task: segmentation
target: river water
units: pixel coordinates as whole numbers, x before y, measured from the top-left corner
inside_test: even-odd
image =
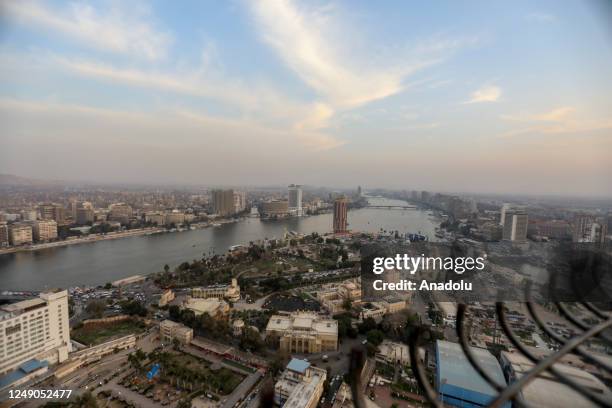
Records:
[[[272,221],[250,218],[216,227],[180,232],[126,238],[0,255],[0,290],[41,290],[50,288],[100,284],[137,274],[147,274],[160,271],[166,263],[172,268],[182,262],[198,259],[212,251],[223,254],[231,245],[244,244],[266,238],[281,238],[286,230],[309,234],[315,232],[322,234],[332,231],[332,213],[313,216]],[[405,232],[420,232],[433,240],[435,229],[438,223],[429,211],[364,208],[348,212],[349,229],[353,231],[376,232],[381,230]],[[370,203],[378,205],[406,205],[403,201],[375,198],[369,198]]]

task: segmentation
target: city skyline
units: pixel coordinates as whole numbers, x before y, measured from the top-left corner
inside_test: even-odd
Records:
[[[32,2],[3,2],[0,8],[3,29],[0,35],[0,118],[3,124],[0,172],[35,178],[116,183],[211,185],[288,185],[297,181],[306,185],[339,186],[368,185],[384,188],[493,193],[557,194],[584,196],[611,196],[610,172],[612,85],[608,76],[612,63],[609,33],[598,2],[573,2],[560,7],[554,1],[517,2],[510,7],[479,2],[436,10],[396,3],[375,7],[366,3],[269,1],[210,4],[182,3],[180,11],[162,3],[97,3]]]

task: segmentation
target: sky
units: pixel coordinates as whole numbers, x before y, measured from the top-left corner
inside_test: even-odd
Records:
[[[0,173],[39,178],[109,182],[217,185],[280,185],[292,183],[333,187],[355,186],[465,192],[555,194],[612,196],[612,13],[606,2],[584,0],[491,2],[487,0],[458,2],[272,0],[182,1],[107,1],[85,2],[0,0]]]

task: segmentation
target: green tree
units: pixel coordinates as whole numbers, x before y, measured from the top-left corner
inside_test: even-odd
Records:
[[[379,330],[375,329],[371,330],[366,333],[367,342],[375,346],[377,346],[381,344],[384,339],[384,333]]]

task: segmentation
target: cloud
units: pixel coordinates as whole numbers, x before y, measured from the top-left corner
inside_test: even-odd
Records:
[[[498,101],[502,93],[501,89],[497,86],[489,85],[485,85],[472,93],[470,99],[462,103],[467,104],[487,102],[494,102]]]
[[[589,132],[607,129],[612,129],[612,119],[601,119],[580,117],[577,109],[570,106],[562,106],[543,113],[531,114],[507,115],[501,115],[500,118],[505,121],[525,123],[530,124],[529,126],[511,130],[506,132],[501,135],[503,137],[508,137],[531,133],[554,134],[579,133]]]
[[[33,138],[81,138],[86,128],[87,140],[93,140],[98,137],[118,139],[108,142],[121,144],[126,140],[138,140],[148,144],[170,145],[180,141],[186,150],[206,146],[206,152],[223,150],[226,146],[245,149],[250,154],[253,150],[268,149],[276,154],[281,150],[288,152],[300,145],[302,153],[319,152],[336,148],[346,143],[330,135],[317,132],[305,132],[289,129],[266,126],[249,119],[233,119],[213,117],[186,109],[169,109],[157,112],[129,112],[74,104],[6,99],[0,99],[0,117],[6,126],[7,132],[14,134],[24,133]]]
[[[101,13],[88,4],[72,4],[68,9],[62,10],[45,6],[41,3],[29,0],[20,1],[6,1],[1,4],[3,13],[18,22],[29,25],[33,29],[43,28],[60,33],[72,40],[103,50],[129,55],[136,55],[151,60],[156,60],[165,57],[172,39],[168,33],[156,31],[146,20],[150,17],[147,9],[142,7],[133,7],[129,10],[125,10],[118,5],[127,3],[113,3]]]
[[[342,24],[334,19],[332,13],[336,8],[321,8],[314,10],[299,9],[291,0],[263,0],[250,2],[256,25],[262,40],[273,48],[284,63],[305,83],[316,92],[321,101],[319,107],[324,106],[324,110],[319,108],[307,122],[316,128],[325,126],[330,117],[339,111],[353,108],[394,95],[406,89],[404,81],[409,75],[443,60],[442,54],[463,44],[460,40],[439,40],[417,45],[413,53],[417,55],[410,60],[397,63],[382,62],[376,67],[371,66],[370,61],[377,50],[368,50],[368,56],[359,55],[349,52],[347,41],[338,39]],[[317,113],[322,121],[316,124],[316,120]]]

